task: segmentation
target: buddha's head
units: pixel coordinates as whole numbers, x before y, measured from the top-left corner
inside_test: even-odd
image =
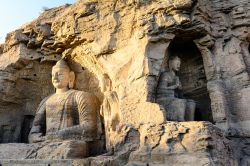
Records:
[[[175,71],[179,71],[180,69],[181,61],[179,57],[177,56],[173,56],[169,58],[169,69]]]
[[[53,86],[57,89],[65,89],[65,88],[69,89],[73,88],[73,87],[75,76],[74,72],[70,70],[70,68],[67,63],[63,60],[59,60],[56,64],[52,69],[52,82]]]

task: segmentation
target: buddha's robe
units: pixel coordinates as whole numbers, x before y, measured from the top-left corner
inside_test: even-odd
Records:
[[[97,131],[97,125],[98,121],[97,117],[97,113],[99,106],[97,99],[92,95],[88,93],[80,91],[74,90],[70,90],[61,94],[54,94],[43,100],[40,105],[36,114],[30,134],[31,137],[33,133],[34,134],[41,133],[41,135],[54,135],[61,134],[64,138],[62,139],[72,139],[88,141],[94,140],[92,139],[96,137]]]

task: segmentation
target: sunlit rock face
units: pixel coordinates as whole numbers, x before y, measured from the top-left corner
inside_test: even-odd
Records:
[[[37,19],[8,34],[5,43],[0,46],[0,143],[26,143],[33,119],[39,104],[43,98],[54,93],[54,89],[51,82],[51,67],[60,59],[64,57],[76,74],[75,89],[91,93],[97,97],[102,105],[100,111],[106,143],[106,151],[110,156],[98,156],[94,159],[88,158],[81,162],[92,164],[129,165],[143,164],[155,165],[159,164],[180,165],[203,165],[207,163],[218,165],[248,165],[250,161],[249,143],[250,123],[250,85],[249,77],[250,67],[250,13],[250,3],[246,0],[152,0],[112,0],[108,1],[80,0],[77,3],[47,10]],[[179,114],[182,118],[176,121],[208,121],[206,122],[170,122],[168,114],[176,115],[175,110],[181,110],[181,102],[169,99],[169,103],[176,109],[170,109],[157,101],[157,96],[159,89],[159,84],[164,85],[160,78],[163,73],[169,69],[169,58],[179,56],[181,63],[180,67],[173,78],[178,77],[181,87],[173,89],[175,97],[184,101],[192,101],[196,104],[193,113],[187,113],[183,111]],[[0,153],[1,158],[22,158],[24,154],[10,157],[13,147],[9,147],[9,152],[5,151]],[[25,150],[34,148],[30,145],[24,148],[24,144],[13,145]],[[44,152],[43,159],[50,158]],[[177,86],[175,79],[170,83]],[[162,87],[170,88],[171,84]],[[204,134],[204,138],[199,137]]]

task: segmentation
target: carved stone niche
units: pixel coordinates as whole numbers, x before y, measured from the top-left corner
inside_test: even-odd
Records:
[[[158,89],[157,93],[159,93],[159,86],[161,79],[161,77],[164,72],[169,70],[169,62],[171,59],[171,57],[179,57],[181,65],[179,71],[176,71],[175,74],[178,78],[176,78],[180,81],[181,87],[174,89],[174,99],[169,98],[170,102],[167,105],[163,104],[166,111],[170,110],[176,110],[180,112],[176,113],[171,113],[174,115],[170,115],[170,120],[168,116],[166,120],[183,121],[208,121],[213,122],[211,107],[211,102],[207,88],[207,79],[205,73],[202,56],[198,49],[193,41],[186,41],[180,40],[175,38],[170,44],[168,48],[166,56],[162,66],[160,77],[158,84]],[[177,116],[177,118],[171,119],[171,116]],[[174,83],[169,83],[168,87],[169,86],[176,84]],[[196,107],[190,109],[190,104],[187,103],[191,103],[192,107]],[[179,107],[186,107],[186,111],[185,109]],[[181,118],[179,117],[183,114]],[[162,104],[158,102],[160,105]]]

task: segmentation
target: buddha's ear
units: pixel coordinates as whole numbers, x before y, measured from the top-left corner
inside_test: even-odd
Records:
[[[74,86],[75,76],[75,74],[72,70],[69,75],[69,87],[71,90]]]

